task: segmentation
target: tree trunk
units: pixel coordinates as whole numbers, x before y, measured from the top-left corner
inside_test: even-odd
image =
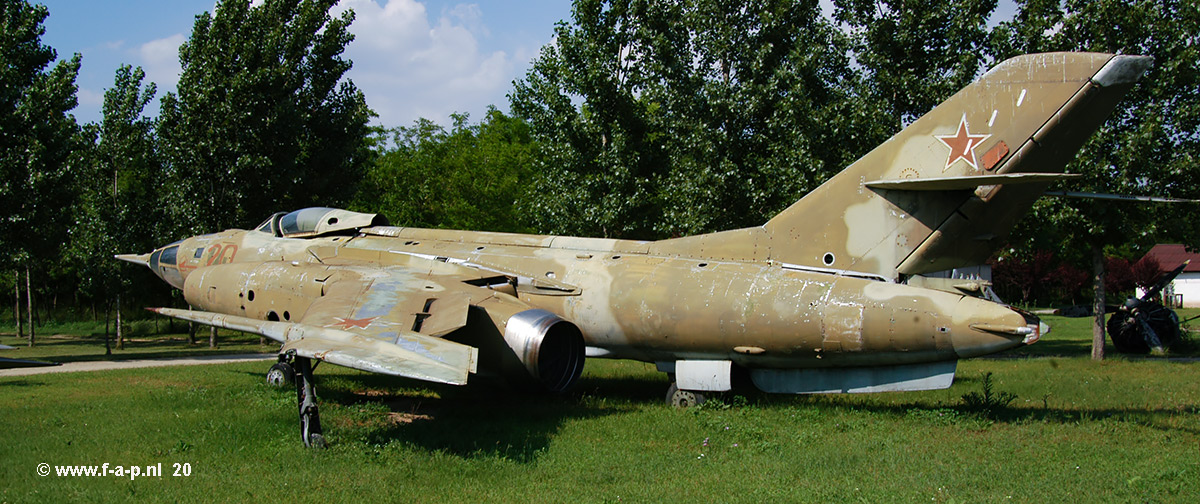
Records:
[[[210,330],[209,345],[210,348],[217,348],[217,326],[210,326]]]
[[[1104,360],[1105,354],[1105,312],[1106,308],[1105,291],[1105,267],[1103,247],[1099,245],[1093,245],[1092,255],[1094,275],[1093,280],[1093,288],[1094,298],[1093,311],[1094,317],[1093,326],[1092,359],[1098,361]]]
[[[32,348],[35,344],[34,309],[32,298],[30,272],[28,265],[26,265],[26,285],[27,303],[28,327],[29,331],[28,346]]]
[[[17,335],[18,338],[24,338],[24,332],[21,318],[20,307],[21,300],[20,297],[20,279],[21,275],[18,269],[15,275],[14,289],[15,293],[14,318],[15,320]]]
[[[196,328],[194,322],[188,321],[188,345],[196,345]],[[192,308],[189,304],[189,310]]]
[[[120,298],[119,294],[116,295],[115,312],[116,343],[116,347],[119,351],[124,349],[124,333],[122,328]]]
[[[110,305],[106,302],[105,317],[105,330],[104,334],[105,348],[105,355],[111,355],[110,336]],[[94,309],[94,302],[93,307]]]

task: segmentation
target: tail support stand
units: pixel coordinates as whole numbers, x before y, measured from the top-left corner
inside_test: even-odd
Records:
[[[306,447],[315,448],[324,448],[326,444],[320,423],[318,409],[315,399],[315,391],[312,373],[313,367],[309,358],[303,357],[296,357],[294,361],[297,379],[296,384],[300,426],[302,439]]]

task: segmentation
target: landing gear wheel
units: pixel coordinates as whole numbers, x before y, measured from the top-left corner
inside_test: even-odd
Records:
[[[704,395],[699,392],[679,389],[676,382],[672,382],[666,394],[666,402],[670,405],[677,408],[685,408],[702,405],[705,400]]]
[[[315,448],[324,448],[327,444],[323,436],[323,431],[320,424],[318,408],[315,399],[315,390],[313,383],[311,362],[309,358],[296,357],[294,361],[296,369],[296,381],[300,428],[303,441],[306,447]]]
[[[277,388],[281,388],[293,385],[295,380],[295,372],[292,366],[286,362],[278,362],[271,367],[266,374],[266,383]]]

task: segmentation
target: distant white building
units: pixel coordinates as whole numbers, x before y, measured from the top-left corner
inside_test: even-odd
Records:
[[[1145,256],[1153,258],[1157,261],[1162,272],[1170,272],[1186,261],[1190,260],[1188,266],[1164,289],[1162,302],[1177,307],[1200,307],[1200,253],[1188,253],[1183,244],[1157,244]],[[1145,293],[1143,289],[1137,288],[1137,296],[1141,297]]]

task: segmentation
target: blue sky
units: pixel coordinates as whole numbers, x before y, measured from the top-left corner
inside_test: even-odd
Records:
[[[522,77],[541,47],[551,41],[555,22],[571,17],[569,0],[527,0],[520,2],[482,1],[470,4],[445,0],[344,0],[334,9],[354,8],[357,18],[351,29],[357,36],[346,52],[355,65],[348,75],[364,93],[370,106],[381,116],[374,121],[387,127],[409,125],[420,116],[448,124],[450,112],[468,112],[477,120],[491,103],[507,111],[507,97],[512,81]],[[80,52],[84,57],[78,80],[80,106],[73,112],[79,122],[99,122],[103,91],[112,85],[115,71],[121,63],[144,67],[149,80],[158,84],[158,97],[175,89],[179,71],[177,48],[190,34],[195,15],[214,9],[215,0],[34,0],[50,8],[42,41],[57,50],[61,59]],[[148,114],[157,115],[157,99]]]
[[[478,121],[491,103],[506,112],[513,81],[522,77],[542,46],[552,41],[554,23],[570,18],[570,0],[479,1],[474,4],[451,0],[342,0],[334,10],[353,8],[357,16],[350,30],[357,36],[346,51],[354,66],[347,75],[364,93],[370,106],[380,115],[373,123],[389,127],[410,125],[420,116],[448,125],[451,112],[466,112]],[[157,116],[157,98],[174,89],[179,75],[177,48],[189,36],[196,14],[213,10],[216,0],[33,0],[50,8],[42,42],[56,49],[61,59],[80,52],[84,58],[78,79],[79,107],[73,112],[79,122],[99,122],[103,91],[112,85],[115,70],[122,63],[144,67],[148,80],[158,84],[158,96],[146,113]],[[1012,0],[1002,0],[994,19],[1011,17]],[[831,0],[821,0],[823,8],[830,9]]]

